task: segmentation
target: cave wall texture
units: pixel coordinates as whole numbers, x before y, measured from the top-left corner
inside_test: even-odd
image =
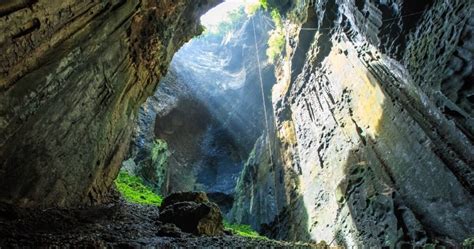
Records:
[[[205,191],[212,200],[220,203],[218,199],[223,199],[226,205],[221,207],[226,214],[231,205],[236,181],[248,156],[256,140],[265,131],[264,113],[258,72],[252,20],[255,24],[257,43],[259,47],[259,55],[262,61],[266,61],[266,45],[272,25],[268,20],[269,16],[267,12],[258,12],[251,20],[245,16],[235,23],[231,33],[225,35],[206,33],[184,45],[175,55],[166,76],[161,79],[158,89],[140,108],[128,158],[123,164],[123,169],[139,176],[163,195],[174,192],[185,191]],[[155,139],[164,139],[168,145],[168,163],[164,167],[152,161],[152,149]],[[265,96],[270,96],[272,86],[275,81],[273,64],[263,62],[262,69]],[[271,106],[271,99],[267,98],[266,106]]]
[[[353,1],[331,0],[299,1],[268,1],[286,15],[287,44],[282,58],[277,65],[277,81],[272,94],[276,132],[269,143],[256,142],[256,153],[246,165],[238,185],[236,201],[232,211],[237,221],[248,221],[255,217],[263,222],[270,220],[271,226],[260,224],[260,228],[270,235],[278,238],[325,241],[333,245],[382,247],[407,244],[420,245],[437,240],[444,245],[453,246],[474,234],[474,214],[473,79],[474,27],[473,2],[460,0],[446,1],[359,0]],[[272,167],[268,153],[261,152],[270,145],[275,153]]]
[[[8,0],[0,3],[0,120],[0,201],[23,206],[67,206],[100,202],[106,199],[107,192],[117,174],[124,155],[127,151],[137,109],[148,96],[152,94],[159,80],[165,73],[175,51],[191,38],[201,32],[199,17],[218,2],[211,0],[159,0],[94,0],[90,1],[56,0]]]
[[[231,212],[235,221],[251,222],[273,237],[297,240],[314,240],[348,246],[365,245],[375,247],[409,244],[420,245],[436,240],[447,245],[453,245],[474,234],[474,205],[473,88],[474,18],[472,1],[458,0],[294,0],[268,0],[285,16],[286,46],[282,59],[276,65],[276,82],[272,93],[275,133],[257,140],[237,186],[236,202]],[[107,200],[107,193],[127,151],[138,108],[155,89],[159,80],[165,73],[174,53],[186,41],[201,31],[196,19],[218,1],[164,0],[93,0],[89,1],[29,0],[8,0],[0,2],[0,181],[0,201],[21,206],[68,206],[101,202]]]

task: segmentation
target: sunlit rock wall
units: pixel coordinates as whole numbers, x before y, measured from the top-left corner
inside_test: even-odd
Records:
[[[271,25],[266,14],[259,12],[250,19],[243,13],[241,20],[235,20],[233,31],[226,34],[217,34],[207,33],[189,42],[175,55],[168,73],[162,80],[156,92],[141,108],[128,160],[123,163],[125,170],[131,169],[162,194],[183,191],[205,191],[212,200],[219,202],[226,213],[232,204],[234,189],[239,175],[255,141],[264,131],[265,122],[257,63],[253,22],[255,26],[259,55],[262,59],[262,74],[267,107],[271,106],[270,94],[272,85],[275,81],[273,65],[265,62],[266,43]],[[153,141],[158,138],[163,139],[168,143],[168,163],[164,170],[156,167],[150,160]],[[165,181],[157,181],[156,172],[166,171]],[[146,170],[153,167],[156,169]]]
[[[263,13],[257,13],[251,20],[244,15],[242,23],[237,29],[218,40],[204,37],[194,40],[185,46],[176,56],[174,62],[179,70],[180,75],[187,84],[193,93],[209,110],[215,119],[222,123],[224,127],[231,135],[238,145],[245,156],[251,151],[256,139],[262,134],[265,123],[257,62],[255,42],[258,46],[258,51],[261,61],[261,69],[264,91],[267,95],[266,103],[270,107],[270,92],[275,78],[273,73],[274,69],[273,65],[266,62],[266,42],[272,26],[269,16]],[[254,37],[254,26],[255,24],[256,37]]]
[[[99,202],[103,200],[117,173],[128,145],[138,107],[154,90],[160,78],[165,72],[174,53],[182,44],[201,31],[198,21],[199,17],[217,1],[205,0],[199,1],[103,0],[81,1],[48,0],[30,1],[0,1],[0,183],[0,201],[25,206],[65,206]]]
[[[158,193],[165,195],[175,192],[186,191],[197,191],[218,192],[230,194],[235,186],[235,180],[241,169],[241,158],[235,142],[207,107],[190,88],[189,84],[197,83],[183,80],[176,59],[171,65],[167,74],[160,82],[160,86],[153,96],[147,99],[146,103],[140,108],[138,121],[131,144],[131,148],[128,159],[123,163],[123,169],[141,177],[148,185],[153,186]],[[160,165],[153,162],[152,157],[156,138],[167,142],[168,150],[164,152],[168,162],[164,165]],[[165,175],[160,177],[158,173],[162,171]],[[221,97],[225,98],[225,92]]]
[[[382,247],[383,246],[419,245],[436,242],[452,247],[474,233],[474,214],[473,80],[472,66],[473,56],[473,7],[471,1],[344,1],[328,0],[324,1],[270,1],[287,15],[287,46],[276,73],[279,82],[273,88],[273,106],[275,111],[276,141],[272,141],[276,154],[276,191],[252,177],[242,186],[245,191],[277,193],[277,201],[266,205],[268,209],[277,204],[280,215],[274,218],[270,226],[261,226],[267,233],[278,238],[323,240],[333,245]],[[287,224],[299,223],[300,228],[288,233]],[[252,201],[262,203],[270,197],[256,195]],[[258,175],[272,174],[270,168],[265,172],[252,173]],[[249,216],[259,214],[251,209]]]

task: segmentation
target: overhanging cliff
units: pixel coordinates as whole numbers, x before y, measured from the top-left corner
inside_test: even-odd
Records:
[[[193,36],[200,33],[199,17],[218,1],[209,0],[191,1],[114,0],[74,1],[21,1],[13,0],[0,2],[0,62],[0,181],[2,185],[0,192],[0,201],[23,206],[66,206],[104,201],[109,188],[117,174],[128,145],[138,107],[152,93],[161,77],[165,73],[175,51]]]

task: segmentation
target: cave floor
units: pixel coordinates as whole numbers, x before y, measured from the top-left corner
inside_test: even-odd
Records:
[[[169,248],[191,248],[216,247],[223,248],[248,247],[253,248],[257,247],[288,248],[309,248],[309,245],[269,240],[260,240],[231,235],[226,235],[215,237],[199,237],[186,233],[169,230],[166,225],[158,221],[159,211],[158,207],[133,204],[120,201],[114,203],[74,209],[65,209],[55,208],[40,210],[20,209],[5,205],[0,205],[0,248],[74,248],[78,247],[91,248],[140,248],[144,247]]]

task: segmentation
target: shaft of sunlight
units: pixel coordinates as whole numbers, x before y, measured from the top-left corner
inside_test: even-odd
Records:
[[[201,17],[201,21],[202,25],[208,28],[215,26],[222,22],[229,20],[229,14],[239,8],[250,5],[257,4],[260,0],[227,0],[211,10]]]

